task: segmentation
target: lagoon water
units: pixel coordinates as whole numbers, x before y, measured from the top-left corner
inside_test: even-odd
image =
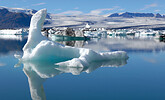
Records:
[[[102,51],[100,52],[122,50],[128,52],[129,60],[103,62],[100,64],[99,62],[95,63],[92,67],[88,68],[70,68],[64,67],[60,68],[56,68],[53,63],[46,63],[42,62],[36,63],[29,63],[19,64],[18,59],[14,57],[14,54],[22,54],[22,49],[27,40],[27,36],[19,36],[11,38],[2,38],[6,36],[1,36],[0,41],[0,90],[0,100],[32,100],[30,99],[38,100],[42,99],[53,100],[165,100],[165,64],[164,60],[165,56],[165,43],[151,37],[141,37],[137,38],[133,37],[114,37],[100,38],[102,39],[95,38],[88,41],[57,41],[66,45],[73,46],[77,47],[90,48],[96,51]]]

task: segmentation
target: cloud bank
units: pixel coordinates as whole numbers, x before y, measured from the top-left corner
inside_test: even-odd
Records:
[[[145,7],[140,10],[143,10],[151,8],[156,7],[159,5],[155,3],[151,3],[153,4],[145,5]]]
[[[42,2],[40,3],[34,4],[31,6],[38,6],[46,4],[47,3]]]

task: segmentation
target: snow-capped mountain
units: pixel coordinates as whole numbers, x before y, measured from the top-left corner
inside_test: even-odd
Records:
[[[165,15],[149,13],[134,13],[126,12],[124,13],[115,13],[108,16],[100,15],[94,16],[96,15],[76,15],[72,16],[64,15],[60,15],[48,13],[47,16],[45,27],[86,27],[84,26],[88,23],[91,27],[105,27],[109,28],[134,27],[145,27],[149,28],[158,27],[165,27]],[[29,27],[30,19],[32,15],[36,12],[36,10],[30,9],[16,8],[0,7],[0,29],[5,28],[14,28],[25,27]]]
[[[50,14],[51,18],[49,21],[51,23],[46,25],[48,27],[86,27],[84,26],[88,23],[91,27],[97,27],[114,28],[150,28],[165,27],[165,18],[146,17],[135,17],[131,18],[123,17],[107,17],[102,15],[98,16],[92,15],[83,15],[71,16],[61,15],[61,16],[53,14]]]
[[[38,10],[31,9],[17,8],[12,8],[1,6],[0,5],[0,9],[6,9],[10,12],[20,13],[24,13],[30,15],[32,15],[36,13],[37,11]],[[46,17],[48,19],[50,19],[49,12]]]
[[[32,15],[36,13],[38,11],[33,9],[29,9],[17,8],[12,8],[0,6],[0,9],[4,9],[4,8],[11,12],[21,13],[30,14]]]
[[[16,8],[0,7],[0,29],[14,28],[18,28],[29,27],[31,18],[33,14],[34,14],[38,11],[36,10],[30,9]],[[48,22],[49,24],[48,19],[50,19],[50,17],[48,13],[46,17],[47,19],[45,23],[48,24]]]
[[[140,17],[150,17],[161,18],[165,18],[165,16],[158,13],[157,14],[149,13],[134,13],[126,12],[124,13],[114,13],[108,16],[109,17],[122,17],[127,18]]]
[[[21,13],[11,12],[7,9],[3,8],[4,9],[0,9],[0,29],[16,28],[27,27],[31,24],[30,23],[31,17],[32,15],[24,13]]]

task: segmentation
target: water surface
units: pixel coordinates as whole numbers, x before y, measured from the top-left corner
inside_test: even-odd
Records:
[[[0,100],[27,100],[45,98],[48,100],[165,100],[165,86],[164,88],[165,81],[165,65],[164,61],[165,53],[165,43],[160,41],[153,38],[112,37],[103,38],[99,39],[96,38],[89,41],[57,41],[64,44],[77,47],[90,48],[96,51],[102,51],[100,52],[110,51],[123,50],[128,53],[129,59],[127,60],[103,62],[101,63],[97,62],[86,68],[69,68],[65,67],[61,68],[55,67],[53,63],[46,63],[42,62],[34,63],[25,63],[20,65],[20,67],[13,67],[18,63],[18,59],[14,57],[14,54],[22,54],[22,48],[26,42],[27,38],[23,36],[19,36],[19,38],[8,39],[4,38],[0,38],[0,80],[1,78],[0,87]]]

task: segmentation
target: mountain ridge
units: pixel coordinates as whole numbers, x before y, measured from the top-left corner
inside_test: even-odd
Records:
[[[30,22],[32,15],[36,13],[37,11],[38,10],[30,9],[16,8],[12,8],[4,7],[0,6],[0,29],[6,29],[21,28],[25,28],[30,26]],[[48,19],[50,19],[50,17],[48,13],[46,17]],[[49,24],[50,22],[46,20],[45,23],[45,24]]]
[[[114,13],[108,16],[109,17],[119,17],[128,18],[141,17],[150,17],[161,18],[165,18],[165,15],[162,15],[158,13],[157,14],[151,13],[136,13],[127,12],[123,13]]]
[[[30,22],[32,15],[23,13],[19,13],[11,12],[7,9],[3,8],[4,9],[0,9],[0,22],[1,26],[0,24],[0,29],[12,28],[16,28],[27,27],[30,25]]]
[[[126,12],[124,13],[114,13],[108,16],[98,15],[97,16],[93,15],[73,15],[67,16],[69,15],[61,15],[61,16],[54,14],[48,13],[47,16],[44,27],[84,27],[87,23],[93,27],[120,27],[129,26],[144,25],[148,25],[153,26],[151,25],[156,25],[160,26],[160,24],[161,24],[165,25],[165,15],[162,15],[158,13],[157,14],[151,13],[134,13]],[[19,28],[25,28],[29,27],[30,23],[31,17],[37,10],[30,9],[16,8],[0,7],[0,29]]]
[[[6,9],[10,12],[20,13],[31,14],[32,15],[36,13],[37,11],[38,10],[31,9],[17,8],[12,8],[1,6],[0,5],[0,9]]]

